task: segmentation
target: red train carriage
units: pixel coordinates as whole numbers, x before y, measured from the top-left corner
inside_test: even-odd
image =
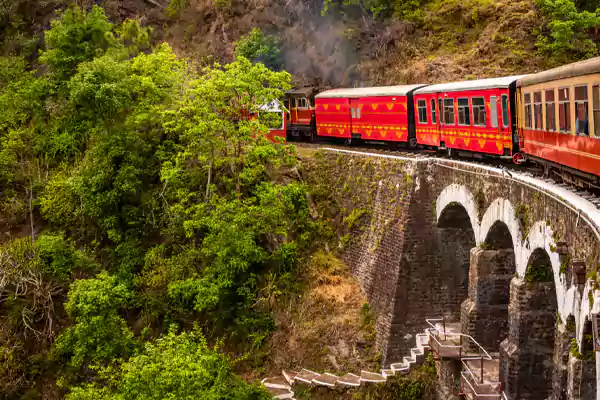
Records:
[[[422,145],[444,148],[451,154],[455,151],[459,151],[504,156],[512,156],[516,154],[515,159],[519,157],[519,142],[516,128],[515,105],[516,81],[523,76],[517,76],[440,84],[423,87],[414,92],[414,113],[417,142]]]
[[[412,145],[416,145],[415,135],[412,121],[414,115],[413,110],[412,94],[415,90],[424,85],[405,85],[396,86],[344,89],[335,89],[322,92],[315,97],[316,107],[316,127],[318,136],[325,136],[345,139],[349,142],[353,139],[359,139],[377,141],[410,142],[412,138]]]
[[[287,116],[288,123],[287,130],[289,136],[301,139],[306,138],[311,139],[315,131],[315,95],[328,88],[320,86],[313,86],[296,89],[286,92],[284,101],[286,109],[290,111]]]
[[[525,157],[543,165],[547,173],[552,171],[566,180],[579,185],[584,184],[600,187],[600,57],[564,66],[522,78],[517,82],[518,92],[519,130],[522,137],[522,145]]]

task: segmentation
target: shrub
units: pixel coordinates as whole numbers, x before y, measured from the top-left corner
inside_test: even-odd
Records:
[[[248,384],[232,372],[228,359],[215,350],[208,347],[204,338],[197,332],[182,333],[177,335],[172,330],[169,334],[158,339],[153,343],[147,343],[141,354],[133,357],[116,370],[105,370],[104,374],[108,379],[107,386],[91,385],[74,388],[66,400],[109,399],[148,400],[174,399],[187,400],[203,399],[210,400],[266,400],[272,397],[260,386]]]

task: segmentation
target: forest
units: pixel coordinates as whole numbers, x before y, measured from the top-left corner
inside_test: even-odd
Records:
[[[328,0],[314,8],[292,7],[297,23],[285,25],[278,14],[271,25],[242,20],[245,5],[227,0],[213,1],[207,9],[183,0],[171,0],[160,14],[129,15],[113,2],[58,5],[58,0],[49,0],[36,11],[27,0],[0,0],[0,225],[0,396],[9,399],[270,399],[255,379],[264,371],[269,345],[278,331],[279,303],[309,291],[305,278],[310,265],[335,276],[336,283],[346,279],[330,249],[340,243],[333,221],[317,211],[315,189],[302,177],[300,157],[293,145],[266,140],[270,118],[245,118],[269,100],[280,98],[294,83],[321,80],[333,84],[369,82],[402,82],[534,69],[597,55],[600,17],[592,1],[536,0],[527,12],[499,19],[502,0],[430,0]],[[314,47],[315,38],[304,32],[300,48],[283,34],[305,29],[320,20],[314,32],[328,34],[322,48]],[[366,332],[374,325],[366,302],[356,299],[359,330]],[[203,18],[206,27],[243,26],[226,38],[200,29],[193,18]],[[251,16],[259,21],[274,5],[268,0],[255,3]],[[503,48],[503,57],[495,66],[481,46],[494,42],[494,49]],[[406,390],[415,399],[428,389],[422,381]],[[343,36],[324,31],[325,21],[345,28]],[[484,69],[476,73],[468,59],[475,50]],[[393,63],[403,66],[375,76],[375,71]],[[515,23],[525,27],[512,32],[517,39],[506,33]],[[368,349],[370,362],[378,363],[375,350]],[[532,45],[535,49],[532,58],[523,56]],[[413,62],[432,61],[421,69]],[[498,25],[491,39],[491,19]],[[373,34],[385,25],[384,37]],[[508,12],[524,5],[514,1]]]
[[[77,7],[66,9],[44,34],[45,46],[33,60],[11,55],[0,60],[0,138],[1,219],[4,230],[0,252],[2,314],[0,318],[0,393],[13,398],[51,397],[47,391],[66,393],[68,399],[125,398],[129,399],[202,398],[268,399],[257,385],[248,384],[231,371],[236,361],[219,349],[239,337],[237,355],[261,345],[273,328],[268,302],[291,280],[299,258],[307,250],[317,230],[308,215],[306,187],[289,176],[297,160],[288,146],[270,143],[263,135],[267,128],[263,120],[241,118],[242,113],[281,95],[289,86],[290,74],[274,71],[241,57],[226,65],[199,66],[175,56],[168,44],[149,45],[149,31],[130,19],[113,25],[99,6],[88,11]]]

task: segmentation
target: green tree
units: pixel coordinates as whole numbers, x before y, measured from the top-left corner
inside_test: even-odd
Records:
[[[107,49],[115,44],[115,39],[112,32],[113,26],[108,20],[103,9],[94,5],[89,13],[78,7],[72,7],[68,9],[57,19],[53,21],[51,29],[45,33],[46,50],[41,53],[40,61],[48,66],[57,78],[62,80],[67,79],[74,74],[78,65],[85,61],[90,61],[95,57],[103,54]]]
[[[275,70],[279,70],[283,67],[283,62],[279,48],[280,46],[279,42],[276,37],[264,34],[260,28],[254,28],[246,35],[240,38],[236,43],[235,52],[236,56],[240,56],[248,59],[254,62],[260,62],[269,68]]]
[[[135,349],[136,342],[126,322],[119,312],[128,306],[131,299],[132,294],[128,287],[118,282],[116,277],[102,272],[97,278],[78,280],[72,284],[65,307],[69,317],[73,320],[74,324],[61,333],[56,342],[56,347],[59,354],[66,357],[73,367],[79,368],[87,364],[102,364],[131,355]]]
[[[199,333],[193,332],[176,334],[172,331],[167,335],[158,339],[153,343],[147,343],[142,353],[133,357],[116,370],[105,370],[104,375],[107,379],[107,386],[92,385],[76,388],[67,396],[67,400],[107,399],[148,400],[176,399],[187,400],[197,399],[214,400],[266,400],[272,398],[265,390],[256,385],[247,384],[232,372],[228,359],[214,350],[208,347],[205,339]]]
[[[542,32],[538,37],[537,45],[540,50],[554,57],[557,63],[563,63],[574,59],[591,57],[598,54],[598,44],[593,41],[589,35],[589,29],[600,26],[600,8],[592,12],[586,10],[580,11],[575,4],[573,0],[536,0],[536,3],[542,13],[547,16],[548,20],[547,31]]]

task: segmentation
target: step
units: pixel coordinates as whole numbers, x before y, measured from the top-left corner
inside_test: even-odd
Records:
[[[271,378],[266,378],[261,381],[262,385],[268,388],[278,389],[291,390],[291,386],[281,377],[269,377]]]
[[[430,348],[429,341],[429,335],[426,333],[422,334],[417,334],[416,337],[417,345],[422,352],[425,353],[425,349],[429,349]]]
[[[416,364],[421,364],[424,360],[424,353],[420,350],[416,348],[412,348],[414,349],[411,349],[411,358],[414,359]]]
[[[329,373],[325,373],[323,374],[322,374],[318,377],[313,379],[313,383],[324,386],[334,387],[336,384],[339,378],[338,376]]]
[[[391,365],[391,368],[395,373],[400,372],[405,372],[409,370],[410,368],[410,366],[403,362],[404,363],[395,363]]]
[[[298,372],[297,371],[289,370],[283,370],[282,373],[283,377],[290,386],[293,385],[294,381],[294,380],[298,374]]]
[[[338,379],[337,384],[340,385],[351,386],[356,387],[360,386],[360,376],[350,373],[348,373]]]
[[[363,370],[361,373],[360,377],[360,381],[365,382],[370,382],[379,383],[386,382],[387,379],[383,375]]]
[[[391,369],[382,369],[381,371],[381,375],[387,378],[387,377],[394,376],[395,374],[394,370],[390,368]]]
[[[412,367],[413,364],[417,361],[410,357],[403,357],[403,362],[410,367]]]
[[[268,392],[272,395],[274,399],[293,399],[294,395],[294,393],[290,390],[275,388],[267,388]]]
[[[321,375],[317,373],[306,369],[303,369],[295,376],[294,381],[300,381],[305,383],[312,384],[313,380]]]

